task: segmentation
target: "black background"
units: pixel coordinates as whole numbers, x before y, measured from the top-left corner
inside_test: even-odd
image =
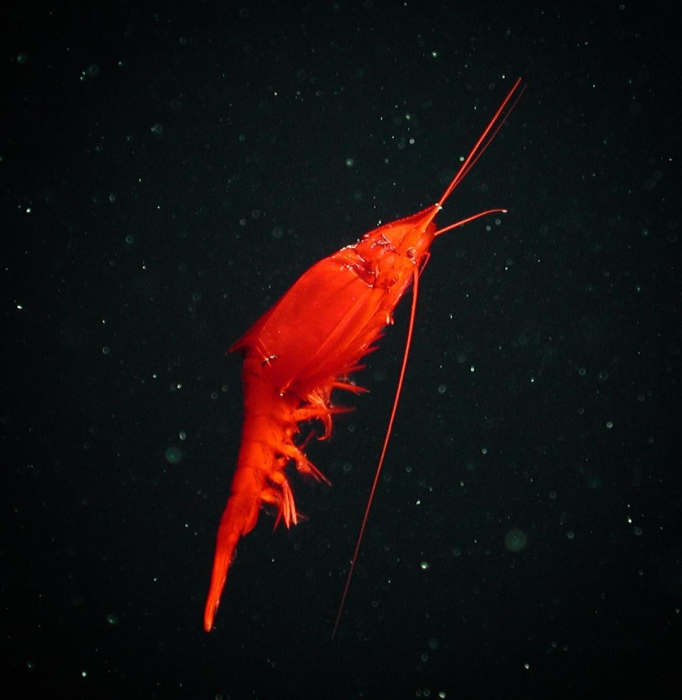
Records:
[[[21,4],[3,21],[1,146],[3,287],[2,540],[3,680],[25,690],[75,697],[338,698],[610,697],[629,690],[677,697],[682,595],[682,499],[678,474],[680,207],[679,47],[673,17],[656,4],[603,2],[573,4],[389,2],[328,3],[82,3]],[[493,205],[510,211],[440,237],[422,281],[413,353],[391,448],[339,635],[328,640],[390,407],[404,340],[407,301],[359,379],[372,393],[343,399],[358,409],[339,419],[331,442],[311,445],[310,454],[333,488],[293,480],[298,506],[310,519],[288,532],[266,515],[240,546],[213,633],[204,634],[201,622],[217,526],[233,472],[241,424],[240,360],[223,352],[312,264],[383,221],[410,214],[434,202],[518,75],[528,89],[492,146],[447,204],[441,226]]]

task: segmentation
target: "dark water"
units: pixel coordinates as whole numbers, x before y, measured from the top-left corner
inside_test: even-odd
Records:
[[[676,697],[682,620],[682,497],[679,474],[680,287],[680,57],[671,17],[657,7],[601,2],[578,9],[528,9],[525,3],[446,4],[404,3],[268,4],[118,2],[88,10],[70,2],[19,7],[4,27],[2,75],[3,425],[2,543],[3,677],[23,692],[75,697],[206,698],[453,698],[606,697],[666,685],[656,697]],[[273,529],[268,514],[240,546],[213,634],[204,634],[201,623],[216,531],[237,454],[241,417],[240,362],[223,352],[308,266],[383,222],[433,204],[517,75],[528,89],[494,144],[452,197],[440,219],[443,225],[493,205],[510,211],[439,238],[423,278],[413,353],[389,457],[339,634],[332,644],[329,636],[391,402],[404,338],[407,302],[358,381],[370,389],[339,422],[330,443],[311,445],[311,458],[333,483],[331,488],[294,481],[298,506],[310,519],[291,531]]]

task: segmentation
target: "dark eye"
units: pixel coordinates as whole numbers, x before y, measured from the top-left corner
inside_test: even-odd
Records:
[[[412,259],[416,257],[417,253],[416,249],[414,248],[408,248],[406,252],[406,255],[408,259]]]

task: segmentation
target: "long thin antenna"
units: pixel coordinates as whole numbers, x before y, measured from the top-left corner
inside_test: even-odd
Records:
[[[381,452],[370,493],[368,499],[350,565],[347,575],[343,592],[331,636],[332,641],[336,634],[344,607],[360,550],[370,511],[377,488],[389,443],[398,407],[405,376],[415,323],[418,292],[418,282],[420,273],[424,270],[422,265],[421,270],[415,269],[413,273],[413,289],[411,309],[404,354],[392,408]]]

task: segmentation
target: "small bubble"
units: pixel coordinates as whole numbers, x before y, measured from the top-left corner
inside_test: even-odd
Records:
[[[444,384],[442,384],[438,386],[438,393],[441,394],[445,394],[447,390],[447,386]]]
[[[524,531],[514,528],[505,535],[505,545],[508,550],[514,552],[520,552],[527,546],[527,536]]]
[[[166,449],[165,453],[165,457],[167,461],[171,464],[177,464],[181,462],[183,457],[182,451],[178,447],[171,446]]]
[[[118,624],[119,622],[119,616],[114,613],[109,613],[106,619],[108,624],[114,626]]]
[[[347,158],[345,161],[345,165],[350,168],[354,166],[354,159],[352,158]]]
[[[422,561],[420,564],[420,568],[425,571],[430,569],[431,564],[427,561]]]

